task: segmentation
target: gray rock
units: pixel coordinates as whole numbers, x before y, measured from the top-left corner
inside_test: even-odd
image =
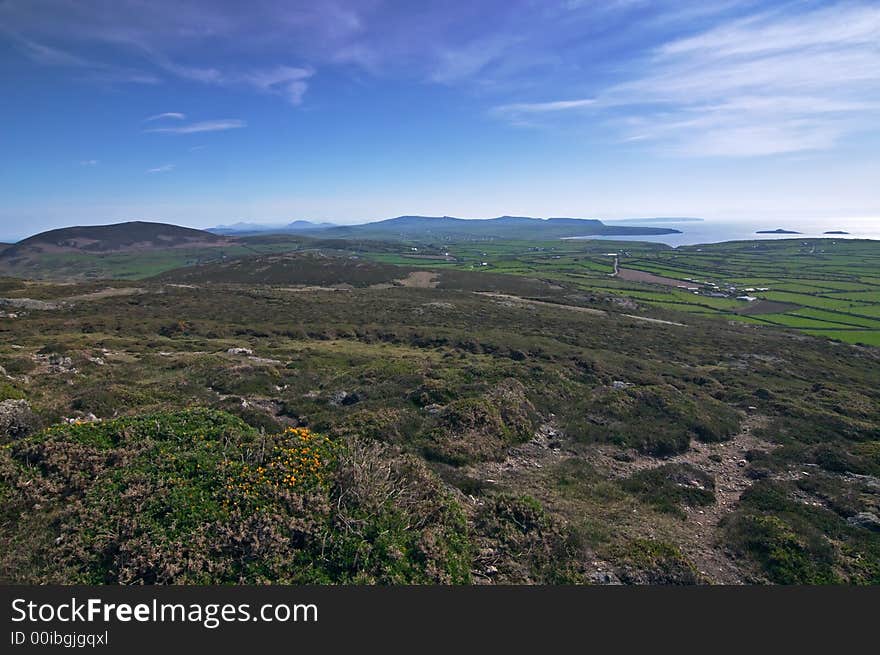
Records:
[[[5,400],[0,403],[0,440],[5,441],[13,439],[19,439],[26,436],[37,428],[37,419],[26,400]]]
[[[590,583],[596,585],[621,585],[622,583],[620,579],[615,574],[611,572],[597,571],[590,574],[589,579]]]
[[[227,349],[227,354],[236,355],[240,355],[253,356],[253,350],[247,348],[239,347],[235,347]]]
[[[361,396],[357,393],[352,393],[342,390],[336,392],[330,396],[330,403],[339,406],[339,405],[346,406],[354,404],[361,400]]]
[[[58,353],[50,353],[45,355],[36,355],[35,357],[38,361],[42,360],[46,362],[49,372],[58,373],[75,372],[73,361],[70,357],[62,355]]]
[[[846,519],[848,523],[854,526],[863,528],[880,533],[880,517],[871,512],[859,512],[859,513]]]

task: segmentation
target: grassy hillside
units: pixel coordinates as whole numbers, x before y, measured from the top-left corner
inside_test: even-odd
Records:
[[[27,238],[15,244],[14,251],[7,256],[19,256],[28,251],[80,251],[97,253],[102,252],[190,246],[194,243],[213,244],[222,244],[227,242],[223,237],[204,231],[168,224],[135,221],[109,225],[68,227],[40,233]]]
[[[583,287],[581,278],[547,263],[547,276],[423,266],[401,268],[304,255],[295,262],[272,257],[179,271],[136,283],[57,285],[3,280],[4,297],[47,302],[19,309],[17,318],[3,321],[0,357],[6,445],[0,452],[0,578],[20,582],[315,582],[638,583],[768,582],[781,583],[880,583],[880,536],[870,518],[880,512],[880,359],[877,349],[848,346],[782,329],[670,312]],[[313,435],[321,453],[304,454],[303,434]]]
[[[673,248],[659,244],[631,242],[558,240],[554,241],[428,244],[415,253],[402,245],[396,253],[382,252],[364,254],[377,261],[409,266],[417,262],[444,270],[480,271],[555,280],[590,292],[612,294],[663,311],[703,315],[765,327],[783,327],[840,341],[880,346],[880,242],[867,240],[799,239],[721,243]],[[613,253],[620,254],[620,267],[665,278],[669,283],[651,283],[636,276],[613,276]],[[757,304],[737,299],[745,294],[765,301]],[[699,294],[686,289],[685,285],[699,289]]]

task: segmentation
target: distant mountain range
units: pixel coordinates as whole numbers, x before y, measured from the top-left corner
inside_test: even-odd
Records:
[[[336,227],[336,224],[325,222],[317,223],[305,220],[297,220],[285,225],[241,222],[229,225],[223,225],[207,229],[206,231],[220,235],[243,235],[263,233],[294,233],[309,232],[328,229],[332,227]]]
[[[650,235],[680,233],[677,229],[628,225],[608,225],[597,219],[559,218],[540,218],[507,216],[485,219],[466,219],[453,217],[401,216],[380,221],[346,226],[305,221],[296,221],[285,226],[271,226],[243,223],[209,229],[215,234],[238,235],[273,232],[284,233],[293,232],[297,233],[320,232],[322,237],[331,238],[399,239],[407,240],[444,239],[549,239],[578,236],[605,235]],[[653,222],[696,219],[640,219],[640,222]]]
[[[0,274],[36,276],[47,275],[47,266],[54,266],[63,273],[67,255],[103,255],[115,253],[140,253],[186,249],[196,259],[210,256],[205,249],[223,254],[222,246],[247,248],[258,236],[288,234],[303,239],[316,238],[315,243],[328,243],[332,240],[348,241],[369,240],[423,242],[450,240],[552,240],[566,237],[600,235],[650,235],[678,233],[676,229],[644,226],[607,225],[596,219],[556,218],[547,219],[507,216],[489,219],[465,219],[450,217],[403,216],[376,222],[347,226],[297,220],[281,228],[256,229],[258,225],[241,223],[207,231],[154,222],[135,221],[109,225],[67,227],[40,233],[13,244],[0,247]]]
[[[395,218],[360,225],[335,227],[324,231],[322,237],[420,240],[429,239],[514,239],[547,240],[565,237],[603,235],[650,235],[680,233],[671,228],[607,225],[596,219],[562,218],[540,218],[509,216],[486,219],[466,219],[451,217],[402,216]]]
[[[345,226],[299,220],[285,226],[275,227],[244,223],[202,230],[161,223],[138,221],[98,226],[78,226],[45,231],[0,249],[0,257],[7,260],[45,253],[73,253],[94,254],[162,249],[223,246],[237,243],[237,239],[251,234],[292,233],[307,235],[312,233],[323,238],[344,238],[402,240],[471,239],[552,239],[576,236],[605,235],[648,235],[680,233],[673,228],[621,225],[608,225],[596,219],[560,218],[540,218],[505,216],[488,219],[466,219],[450,217],[401,216],[376,222]]]

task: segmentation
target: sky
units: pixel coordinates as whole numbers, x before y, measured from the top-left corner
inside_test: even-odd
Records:
[[[880,217],[880,2],[749,1],[745,0],[481,0],[438,2],[388,1],[0,0],[0,238],[17,238],[57,226],[153,219],[201,228],[238,222],[282,223],[300,219],[352,223],[410,214],[486,217],[504,215],[592,217],[693,216],[726,221],[786,217]]]

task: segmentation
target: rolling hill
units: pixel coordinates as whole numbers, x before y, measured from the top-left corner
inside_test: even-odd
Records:
[[[424,243],[435,241],[481,242],[511,240],[547,241],[572,236],[607,235],[649,235],[677,233],[674,229],[645,226],[611,226],[594,219],[554,218],[545,219],[506,216],[490,219],[465,219],[449,217],[402,216],[377,222],[348,226],[296,221],[277,231],[249,231],[243,223],[226,227],[229,231],[223,234],[160,223],[134,221],[110,225],[61,228],[34,235],[0,250],[0,274],[31,279],[88,279],[102,278],[139,279],[177,268],[247,256],[305,249],[379,249],[398,250],[400,241]],[[398,246],[380,246],[381,242],[398,242]]]
[[[360,225],[332,227],[322,231],[324,237],[355,237],[373,239],[401,239],[405,240],[448,239],[482,240],[497,239],[533,239],[537,240],[596,235],[650,235],[679,233],[676,229],[636,226],[609,226],[596,219],[560,218],[539,218],[508,216],[486,219],[465,219],[453,217],[400,216],[395,218]]]
[[[134,221],[110,225],[69,227],[42,232],[0,249],[0,272],[17,277],[41,278],[111,277],[117,275],[130,278],[128,269],[133,268],[135,278],[145,262],[147,272],[160,270],[220,257],[238,246],[235,239],[195,229],[160,223]]]
[[[160,223],[134,221],[115,224],[96,226],[77,226],[46,231],[26,238],[2,252],[5,258],[21,257],[29,254],[46,252],[101,253],[137,250],[189,247],[221,246],[229,243],[227,239],[205,231]]]

